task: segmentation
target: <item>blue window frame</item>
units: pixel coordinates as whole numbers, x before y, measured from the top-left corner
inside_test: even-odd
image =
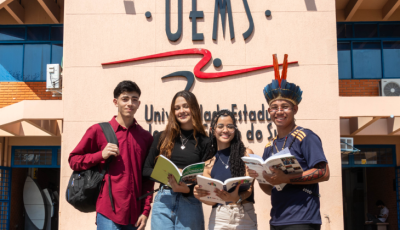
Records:
[[[339,75],[339,79],[371,79],[394,78],[400,78],[400,22],[339,22],[337,25],[338,55]]]
[[[10,167],[4,167],[0,166],[0,230],[6,230],[10,229],[9,226],[10,214],[11,192],[11,173],[12,171]]]
[[[46,81],[46,64],[61,64],[63,53],[63,25],[56,25],[0,25],[0,82],[13,82],[17,81],[30,82],[42,82]]]
[[[396,167],[396,145],[355,145],[353,146],[361,151],[359,153],[351,154],[342,154],[342,168],[363,167]]]
[[[12,157],[11,166],[14,168],[60,168],[60,162],[61,154],[60,146],[12,146]]]

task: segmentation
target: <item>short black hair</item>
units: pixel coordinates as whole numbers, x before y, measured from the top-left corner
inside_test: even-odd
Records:
[[[381,206],[379,205],[385,206],[384,202],[382,200],[378,200],[376,203],[376,206]]]
[[[114,98],[118,98],[122,93],[127,92],[135,92],[139,94],[139,98],[141,94],[141,91],[137,84],[136,83],[129,80],[126,80],[119,83],[114,90]]]

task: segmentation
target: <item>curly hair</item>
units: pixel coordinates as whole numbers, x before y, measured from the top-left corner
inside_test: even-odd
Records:
[[[227,110],[222,110],[213,114],[213,118],[211,123],[211,127],[209,133],[210,143],[207,149],[205,156],[205,161],[212,159],[216,154],[218,150],[217,145],[216,137],[214,135],[215,128],[219,118],[222,116],[229,116],[232,120],[235,127],[235,131],[234,136],[230,144],[230,160],[229,160],[232,177],[236,177],[245,176],[246,171],[245,168],[245,164],[241,158],[245,155],[246,149],[241,139],[241,132],[237,129],[236,122],[234,115],[231,111]]]

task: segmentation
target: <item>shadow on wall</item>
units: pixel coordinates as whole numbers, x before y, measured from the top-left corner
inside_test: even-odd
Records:
[[[134,2],[132,0],[126,1],[128,0],[124,0],[124,3],[126,14],[131,14],[136,15],[135,7],[134,6]]]
[[[306,5],[307,11],[317,11],[317,6],[316,8],[315,0],[304,0]]]

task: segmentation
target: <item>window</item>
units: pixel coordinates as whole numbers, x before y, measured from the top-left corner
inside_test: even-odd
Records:
[[[400,56],[400,41],[395,41],[397,42],[383,42],[383,59],[385,60],[386,66],[385,64],[384,74],[386,78],[399,78],[400,68],[399,62]]]
[[[23,81],[27,82],[38,81],[46,81],[46,68],[47,64],[61,64],[63,53],[63,25],[30,25],[28,26],[0,26],[0,81],[6,82],[15,81]]]
[[[353,36],[353,29],[352,25],[342,24],[338,24],[337,27],[337,37],[340,38],[352,38]]]
[[[338,45],[338,61],[339,71],[339,75],[341,79],[351,79],[352,74],[351,65],[351,43],[347,42],[339,42]]]
[[[61,149],[58,149],[57,152],[57,165],[59,165],[60,167],[61,161]]]
[[[59,168],[60,166],[61,151],[59,146],[16,146],[12,148],[12,167],[23,168],[29,168],[33,167],[38,168]]]
[[[11,168],[7,167],[0,167],[0,220],[0,230],[3,230],[10,229],[9,222],[10,216],[10,212],[11,182]]]
[[[382,78],[381,53],[381,46],[380,42],[353,42],[353,68],[354,78],[358,79],[359,78]]]
[[[6,27],[4,28],[0,28],[0,41],[23,41],[25,38],[25,28],[23,27]]]
[[[361,151],[353,154],[342,154],[342,167],[396,167],[396,153],[394,145],[355,145],[355,147]]]
[[[400,23],[392,22],[367,22],[345,23],[339,22],[337,26],[338,53],[339,79],[370,79],[393,78],[400,78]]]
[[[0,44],[0,80],[3,81],[22,81],[23,79],[23,72],[22,74],[23,66],[23,45],[13,44],[8,45]]]
[[[354,32],[355,38],[373,38],[378,37],[378,25],[376,24],[354,24]]]

